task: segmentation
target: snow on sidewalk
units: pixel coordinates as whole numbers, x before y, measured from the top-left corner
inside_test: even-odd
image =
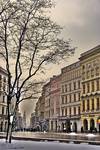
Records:
[[[100,146],[93,145],[83,144],[74,144],[68,143],[70,144],[65,143],[53,142],[46,142],[48,141],[43,142],[27,141],[23,141],[13,140],[11,144],[7,143],[6,144],[4,139],[0,139],[0,150],[57,150],[55,149],[60,150],[85,150],[83,149],[90,150],[100,150]]]

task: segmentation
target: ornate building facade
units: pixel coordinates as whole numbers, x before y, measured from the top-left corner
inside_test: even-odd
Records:
[[[65,67],[61,69],[61,75],[52,77],[50,80],[43,88],[43,89],[44,95],[43,93],[42,97],[44,100],[44,119],[47,123],[49,132],[50,131],[58,131],[71,132],[71,131],[75,132],[79,131],[90,132],[100,132],[100,45],[88,51],[81,54],[79,60],[77,62]],[[38,114],[42,114],[40,112],[42,106],[40,105],[39,104],[38,110]]]
[[[60,117],[61,123],[60,127],[62,131],[66,130],[67,132],[74,131],[80,131],[81,126],[80,113],[81,96],[80,93],[81,95],[81,73],[80,62],[76,62],[76,63],[70,65],[62,69],[61,74],[61,104],[60,102],[61,110]]]
[[[82,54],[81,55],[80,59],[82,74],[82,88],[81,95],[82,93],[81,102],[81,118],[82,122],[83,130],[88,131],[86,130],[91,130],[91,131],[96,129],[96,130],[100,132],[100,46],[98,46]]]

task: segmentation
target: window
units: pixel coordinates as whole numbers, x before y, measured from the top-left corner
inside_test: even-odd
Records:
[[[89,111],[89,106],[90,108],[89,103],[89,98],[87,101],[87,111]]]
[[[97,80],[96,83],[97,91],[99,91],[99,80]]]
[[[85,65],[83,65],[82,68],[83,72],[85,68]]]
[[[8,108],[6,106],[6,116],[8,113]]]
[[[98,97],[97,99],[97,110],[99,110],[100,106],[100,99]]]
[[[49,100],[49,107],[50,105],[50,98]]]
[[[65,116],[67,116],[67,107],[65,110]]]
[[[4,83],[3,85],[3,91],[7,90],[6,89],[6,85]]]
[[[64,116],[64,109],[62,109],[62,116]]]
[[[67,85],[65,85],[65,92],[67,92]]]
[[[50,111],[48,112],[49,114],[48,113],[49,117],[50,117]]]
[[[3,94],[3,104],[5,101],[5,96]]]
[[[76,90],[76,82],[72,83],[74,84],[74,90]]]
[[[71,103],[71,93],[69,96],[69,103]]]
[[[80,105],[78,108],[78,113],[80,116]]]
[[[69,85],[69,91],[71,91],[71,82]]]
[[[71,106],[69,109],[69,115],[71,115]]]
[[[91,84],[87,83],[87,93],[90,93],[90,85]]]
[[[62,96],[62,104],[64,104],[64,96]]]
[[[0,74],[0,82],[2,80],[2,76]]]
[[[85,94],[85,84],[83,84],[83,94]]]
[[[92,81],[91,85],[92,83],[92,92],[94,92],[94,81]]]
[[[78,81],[78,89],[80,89],[80,81]]]
[[[67,103],[67,94],[66,96],[66,105]]]
[[[94,110],[94,99],[92,99],[92,110]]]
[[[96,76],[100,75],[99,74],[99,67],[96,67]]]
[[[6,78],[4,76],[4,79],[3,79],[6,84]]]
[[[76,93],[74,93],[74,102],[76,102]]]
[[[0,89],[1,91],[2,83],[2,76],[0,74]]]
[[[92,69],[91,72],[91,77],[94,77],[94,69]]]
[[[64,93],[64,86],[62,86],[62,93]]]
[[[80,101],[80,93],[78,93],[78,101]]]
[[[90,76],[89,77],[90,73],[88,70],[86,74],[88,80]]]
[[[74,107],[74,115],[76,115],[76,107]]]
[[[85,72],[83,72],[82,75],[82,80],[85,80]]]
[[[85,111],[85,101],[83,101],[83,111]]]
[[[2,107],[2,115],[4,115],[4,107]]]

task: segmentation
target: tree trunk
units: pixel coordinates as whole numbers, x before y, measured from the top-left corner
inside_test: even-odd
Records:
[[[10,127],[11,126],[10,119],[10,108],[11,102],[11,98],[8,94],[7,99],[7,115],[8,123],[6,135],[6,142],[10,141],[9,140]]]
[[[8,117],[7,115],[8,123],[6,136],[6,141],[7,143],[9,134],[10,124],[10,116],[9,105],[10,107],[9,102],[7,102],[7,107],[8,113],[7,111],[8,115],[7,113]]]
[[[16,116],[17,107],[18,109],[17,100],[16,102],[13,114],[13,120],[11,125],[10,123],[9,130],[8,142],[11,143],[12,138],[12,134],[14,125],[14,121]]]
[[[13,122],[10,126],[9,139],[9,143],[11,143],[12,138],[13,126]]]

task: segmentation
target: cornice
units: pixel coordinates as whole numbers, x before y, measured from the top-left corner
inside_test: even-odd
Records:
[[[97,46],[81,54],[79,60],[80,58],[80,62],[81,61],[92,56],[97,54],[100,53],[100,45]]]

